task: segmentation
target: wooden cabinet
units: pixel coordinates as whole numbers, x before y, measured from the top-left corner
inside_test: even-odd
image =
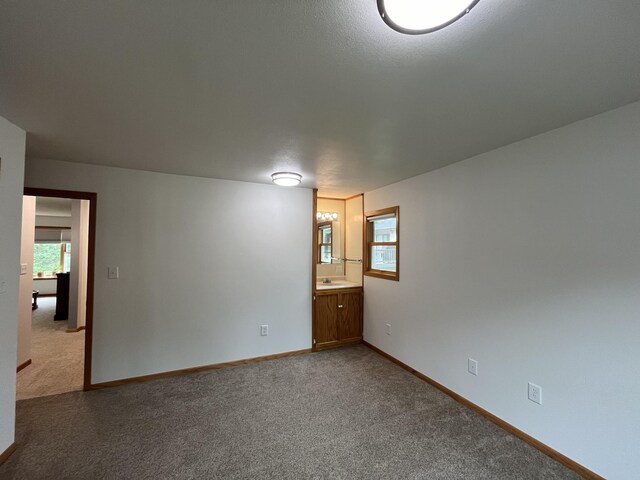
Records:
[[[362,338],[363,300],[363,288],[349,288],[347,289],[316,291],[314,298],[315,319],[314,332],[314,345],[315,349],[329,348],[346,344],[359,342]]]
[[[57,273],[56,306],[54,320],[67,320],[69,316],[69,306],[70,284],[70,273]]]

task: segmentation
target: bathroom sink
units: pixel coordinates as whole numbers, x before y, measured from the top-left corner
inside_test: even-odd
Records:
[[[333,280],[329,283],[323,283],[322,281],[318,281],[316,285],[317,290],[337,289],[342,288],[346,288],[359,287],[362,286],[356,283],[345,280]]]

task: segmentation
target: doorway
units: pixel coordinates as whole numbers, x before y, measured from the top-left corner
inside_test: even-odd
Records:
[[[18,328],[18,351],[17,400],[78,390],[89,390],[91,386],[91,359],[92,347],[95,257],[96,193],[30,188],[24,188],[19,321]]]

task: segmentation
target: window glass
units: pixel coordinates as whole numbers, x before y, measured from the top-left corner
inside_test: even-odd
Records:
[[[371,247],[371,269],[393,272],[396,272],[396,246],[387,246],[375,245]]]
[[[60,269],[60,262],[61,248],[59,243],[35,243],[34,248],[33,275],[35,276],[40,272],[49,276],[54,272],[58,272]]]
[[[364,275],[399,281],[399,206],[378,210],[365,213],[366,222],[365,257],[365,266]]]

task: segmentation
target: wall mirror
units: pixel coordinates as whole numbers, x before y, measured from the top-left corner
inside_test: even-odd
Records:
[[[342,245],[342,231],[340,221],[334,220],[332,221],[322,221],[317,223],[317,246],[318,244],[317,261],[318,264],[317,273],[318,277],[340,276],[344,276],[344,267]]]

